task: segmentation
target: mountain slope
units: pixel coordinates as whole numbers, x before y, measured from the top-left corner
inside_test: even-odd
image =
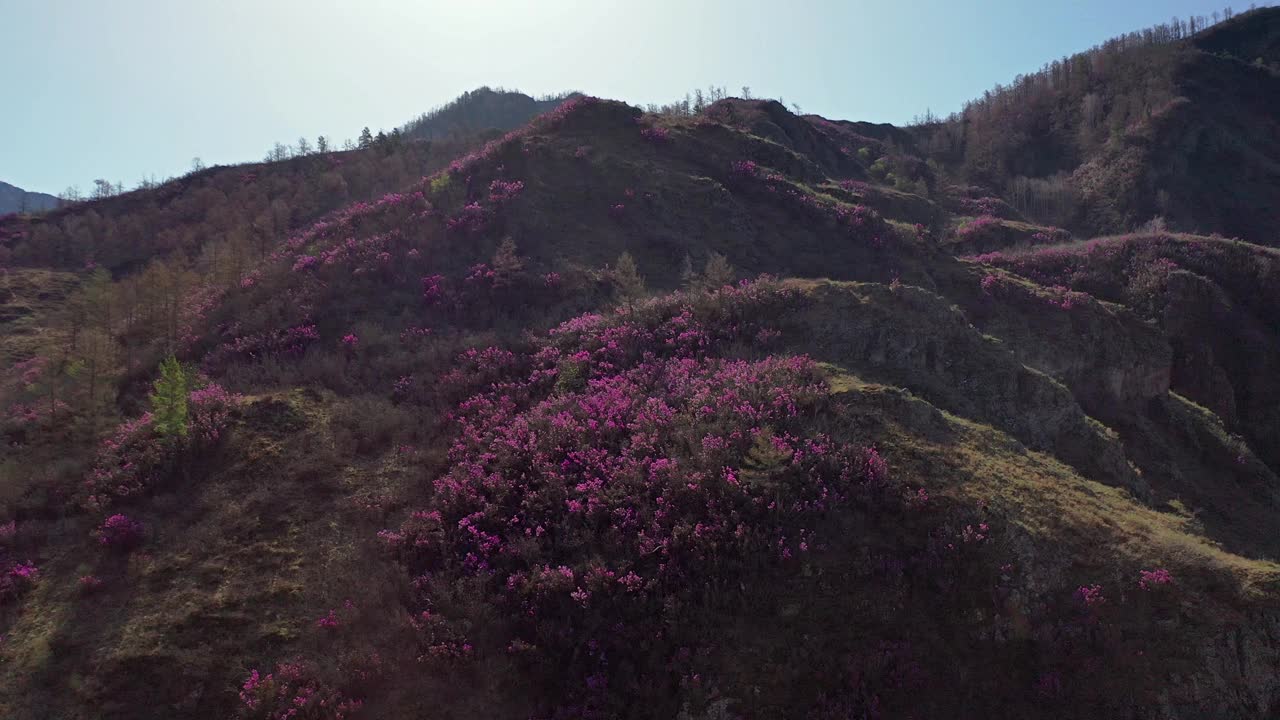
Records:
[[[0,181],[0,215],[22,212],[38,212],[58,207],[60,201],[56,197],[43,193],[25,191],[20,188]]]
[[[1280,505],[1267,387],[1228,351],[1242,337],[1255,339],[1259,374],[1280,358],[1265,314],[1272,252],[1244,244],[1188,237],[1187,277],[1150,283],[1119,250],[1058,270],[1062,249],[961,260],[944,234],[974,208],[1017,215],[935,175],[881,128],[795,116],[776,103],[727,100],[697,118],[658,118],[618,103],[581,98],[397,191],[276,235],[262,258],[159,309],[154,332],[116,312],[70,326],[53,307],[32,306],[25,322],[58,339],[86,326],[134,339],[109,410],[93,414],[86,377],[53,374],[59,354],[15,368],[5,401],[22,406],[6,423],[7,563],[0,703],[7,717],[264,717],[300,706],[320,717],[857,717],[862,716],[1263,718],[1280,704],[1276,542],[1270,529]],[[182,449],[166,443],[143,411],[154,370],[170,346],[204,373]],[[1178,310],[1219,291],[1226,295],[1205,317],[1222,336],[1195,346],[1206,325]],[[647,298],[619,255],[626,252],[657,296]],[[94,449],[109,416],[125,421]],[[77,208],[59,221],[68,228],[94,208]],[[790,278],[733,283],[766,271]]]
[[[1276,123],[1280,93],[1280,60],[1274,53],[1280,37],[1280,8],[1259,8],[1196,33],[1163,25],[1116,39],[1086,53],[1052,63],[1039,73],[1019,77],[1011,87],[997,89],[949,120],[911,129],[926,153],[968,180],[996,189],[1015,206],[1046,223],[1064,226],[1080,234],[1126,232],[1158,217],[1172,228],[1205,234],[1217,232],[1266,244],[1275,244],[1276,207],[1280,205],[1280,128]]]
[[[0,222],[7,271],[0,280],[0,437],[0,715],[16,718],[542,718],[1001,717],[1268,718],[1280,713],[1280,425],[1275,378],[1280,364],[1280,254],[1250,242],[1159,230],[1075,242],[1070,233],[1143,222],[1154,192],[1178,201],[1166,220],[1210,230],[1238,222],[1271,231],[1274,12],[1262,10],[1183,38],[1134,37],[1071,61],[1071,83],[995,97],[952,125],[905,129],[792,114],[778,102],[723,99],[696,116],[650,115],[621,103],[578,96],[507,134],[397,144],[206,172],[153,189]],[[1077,136],[1076,103],[1093,93],[1115,133]],[[1118,105],[1136,91],[1159,110]]]

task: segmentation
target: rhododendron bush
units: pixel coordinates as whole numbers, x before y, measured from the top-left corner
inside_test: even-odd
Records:
[[[681,640],[697,632],[691,611],[709,607],[708,592],[736,590],[738,579],[751,568],[794,566],[824,539],[818,529],[827,513],[848,506],[901,508],[906,493],[891,480],[884,460],[874,448],[838,441],[816,428],[828,395],[815,363],[805,357],[726,358],[714,356],[736,341],[748,346],[794,294],[767,281],[715,292],[715,302],[698,305],[680,294],[607,317],[590,314],[565,323],[523,358],[493,349],[468,355],[469,375],[487,368],[500,377],[458,406],[450,470],[434,481],[431,505],[382,535],[418,578],[414,626],[421,635],[421,659],[454,662],[487,653],[509,653],[553,672],[581,712],[601,712],[610,687],[655,688],[679,681],[679,674],[663,669]],[[451,598],[458,582],[471,583],[512,619],[500,637],[484,631]]]
[[[307,666],[301,663],[282,663],[269,673],[253,670],[242,684],[240,693],[241,707],[238,717],[244,720],[341,720],[352,716],[363,706],[361,701],[346,697],[339,691],[315,679]]]
[[[118,500],[141,493],[160,480],[184,454],[198,453],[216,445],[230,421],[231,410],[239,400],[239,396],[227,392],[217,384],[207,382],[188,393],[187,442],[181,446],[166,442],[155,429],[153,415],[148,412],[138,418],[124,422],[100,445],[94,465],[83,483],[82,504],[87,508],[100,510],[108,507]]]

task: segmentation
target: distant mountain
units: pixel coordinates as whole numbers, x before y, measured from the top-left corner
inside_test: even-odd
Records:
[[[0,215],[16,212],[29,212],[49,210],[57,207],[60,201],[54,196],[37,192],[30,192],[4,182],[0,181]]]
[[[422,115],[404,126],[401,131],[408,137],[418,139],[437,139],[457,137],[487,130],[509,130],[522,126],[536,116],[553,109],[565,100],[582,95],[575,91],[536,99],[521,92],[490,88],[486,86],[463,94],[454,100]]]

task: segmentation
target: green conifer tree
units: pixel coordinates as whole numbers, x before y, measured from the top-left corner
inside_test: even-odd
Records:
[[[188,407],[187,402],[189,387],[188,373],[171,354],[160,366],[161,376],[154,382],[154,391],[149,397],[152,409],[154,427],[157,433],[172,441],[177,441],[186,437],[188,433]]]

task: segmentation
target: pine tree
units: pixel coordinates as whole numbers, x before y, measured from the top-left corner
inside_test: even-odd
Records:
[[[623,252],[619,257],[612,272],[615,296],[619,302],[625,303],[628,309],[632,308],[635,301],[643,297],[645,292],[645,286],[643,278],[639,274],[635,261],[629,253]]]
[[[158,434],[173,441],[185,438],[188,432],[187,426],[188,412],[187,404],[189,380],[187,373],[174,356],[170,355],[160,366],[161,376],[154,382],[154,390],[149,399],[152,407],[154,428]]]
[[[374,141],[373,136],[368,127],[366,125],[362,130],[359,136],[358,145],[360,149],[365,149],[371,146]]]

